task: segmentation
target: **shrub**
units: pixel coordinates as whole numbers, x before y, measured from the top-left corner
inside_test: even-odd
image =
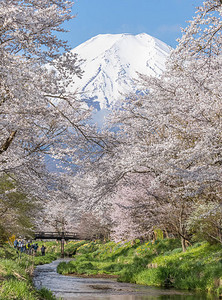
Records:
[[[57,255],[55,254],[50,253],[46,253],[46,255],[44,256],[34,256],[34,263],[35,265],[39,265],[48,264],[57,259]]]
[[[181,247],[180,248],[176,248],[171,251],[171,254],[181,253],[183,250]]]
[[[56,297],[52,294],[53,293],[45,288],[41,288],[43,289],[38,290],[38,294],[42,299],[47,300],[56,300]]]
[[[75,241],[71,241],[69,242],[65,245],[64,250],[65,255],[71,257],[69,256],[74,256],[76,253],[78,248],[83,245],[86,244],[86,241],[81,241],[73,242]]]

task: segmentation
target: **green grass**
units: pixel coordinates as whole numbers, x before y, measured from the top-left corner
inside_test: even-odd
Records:
[[[65,244],[64,248],[64,252],[65,256],[71,257],[71,256],[75,255],[78,248],[83,245],[86,244],[86,241],[70,241],[66,244]]]
[[[88,242],[84,241],[78,242],[70,242],[65,245],[65,252],[67,256],[72,256],[76,254],[74,260],[67,263],[63,262],[58,266],[58,272],[64,274],[83,274],[91,276],[96,275],[113,275],[118,276],[118,281],[134,283],[155,286],[173,287],[179,289],[213,292],[222,295],[222,250],[221,245],[211,245],[204,242],[196,244],[188,248],[186,252],[182,252],[179,241],[175,239],[166,239],[164,240],[158,240],[153,243],[149,241],[141,244],[140,241],[115,243],[111,242],[104,244],[100,242]],[[60,253],[60,244],[55,242],[45,243],[47,249],[46,256],[41,256],[40,250],[35,257],[23,254],[18,257],[15,250],[8,246],[4,248],[0,248],[0,299],[55,299],[51,292],[45,289],[37,291],[33,288],[30,278],[34,265],[49,263],[56,259]]]
[[[0,293],[1,299],[9,299],[28,300],[37,300],[36,295],[34,291],[31,287],[29,282],[25,281],[17,280],[16,278],[12,279],[12,277],[10,280],[4,281],[1,287],[1,291]]]
[[[51,253],[46,253],[46,255],[44,256],[38,255],[34,257],[33,256],[34,264],[35,265],[39,265],[48,264],[57,259],[59,257],[55,254]]]
[[[203,291],[216,292],[219,296],[222,292],[222,250],[221,245],[210,245],[207,243],[198,243],[188,248],[186,252],[182,252],[179,241],[175,239],[166,239],[162,240],[158,240],[153,243],[149,242],[141,243],[137,240],[136,242],[126,242],[118,243],[110,242],[105,244],[92,242],[81,245],[77,250],[75,260],[67,263],[61,263],[58,267],[58,272],[64,274],[69,274],[71,273],[92,275],[101,274],[118,275],[118,281],[149,285],[168,287],[173,287],[179,289]]]
[[[35,257],[24,254],[18,255],[15,250],[8,245],[4,245],[4,247],[0,249],[0,299],[33,300],[44,300],[42,299],[54,300],[56,299],[51,292],[45,289],[42,289],[38,291],[34,288],[32,283],[31,276],[34,268],[34,264],[43,263],[47,263],[53,261],[56,257],[55,255],[48,253],[45,257],[37,256]]]
[[[61,246],[60,242],[38,242],[39,247],[36,255],[34,256],[21,253],[18,254],[15,249],[6,244],[0,250],[0,299],[33,300],[54,300],[56,299],[51,292],[44,288],[40,290],[36,290],[33,286],[31,276],[36,265],[46,264],[50,263],[60,257],[61,253]],[[86,243],[85,241],[77,242],[70,242],[65,245],[65,256],[72,256],[76,251],[82,244]],[[46,246],[46,255],[42,257],[40,249],[43,244]],[[78,270],[78,272],[81,272],[82,265]],[[87,266],[83,266],[84,268]]]

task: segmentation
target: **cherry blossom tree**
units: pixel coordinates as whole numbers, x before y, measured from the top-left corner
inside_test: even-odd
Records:
[[[220,203],[213,201],[205,202],[199,201],[193,207],[192,213],[190,215],[186,225],[188,230],[192,235],[194,240],[206,240],[212,243],[218,243],[222,244],[222,216],[221,212],[222,208]]]
[[[32,234],[33,224],[32,220],[36,214],[38,214],[41,203],[36,199],[30,197],[26,194],[20,190],[15,181],[10,177],[5,175],[0,177],[0,239],[0,243],[6,241],[12,234],[19,235],[28,235]]]
[[[83,122],[90,116],[90,111],[76,100],[75,92],[66,93],[66,86],[74,75],[81,77],[81,72],[78,66],[76,55],[69,52],[60,57],[62,51],[68,51],[69,49],[66,43],[56,37],[55,32],[64,32],[60,25],[65,21],[72,19],[71,10],[72,1],[10,1],[5,0],[0,3],[1,12],[0,43],[1,67],[1,83],[0,87],[1,103],[0,151],[1,159],[1,171],[9,171],[27,163],[37,152],[41,160],[42,153],[55,155],[56,151],[59,159],[58,145],[64,138],[68,140],[72,130],[76,132],[76,141],[80,135],[88,136],[83,129]],[[45,68],[46,63],[52,66]],[[61,156],[65,156],[63,150]]]
[[[58,216],[63,217],[65,208],[69,208],[73,206],[76,198],[73,189],[72,177],[82,165],[84,158],[91,159],[100,155],[105,147],[105,142],[94,126],[88,122],[91,117],[91,109],[79,100],[76,92],[67,88],[76,76],[81,77],[83,71],[79,67],[80,62],[75,54],[69,51],[69,45],[55,34],[66,32],[62,27],[63,23],[73,18],[71,11],[73,1],[57,0],[2,0],[0,4],[0,116],[0,174],[9,174],[24,191],[42,201],[45,206],[42,217],[37,220],[40,224],[40,219],[44,220],[53,207],[57,207]],[[49,171],[51,164],[62,168],[62,172],[66,172],[67,176],[58,175],[58,171],[53,174]],[[62,179],[67,181],[61,184]]]
[[[110,233],[110,228],[109,223],[104,222],[104,220],[102,220],[97,216],[91,212],[82,212],[80,221],[78,225],[77,230],[78,234],[84,239],[94,240],[99,239],[104,241],[109,239]]]
[[[134,174],[149,176],[153,177],[152,184],[148,185],[151,191],[161,187],[164,192],[159,203],[163,202],[162,206],[167,208],[166,214],[161,213],[162,217],[168,218],[171,213],[175,212],[175,221],[164,223],[177,228],[177,232],[182,238],[182,244],[185,248],[185,241],[188,237],[185,225],[193,206],[198,200],[209,201],[221,201],[221,183],[222,173],[221,162],[222,144],[221,134],[222,130],[221,115],[221,98],[222,94],[221,79],[221,51],[222,5],[220,0],[213,1],[209,0],[204,2],[202,6],[198,8],[196,15],[186,28],[177,48],[173,51],[167,65],[166,71],[158,78],[142,76],[137,88],[149,92],[142,95],[128,95],[120,109],[115,111],[109,121],[112,132],[117,131],[115,135],[117,140],[96,165],[96,173],[91,167],[91,177],[95,177],[94,181],[95,185],[94,194],[91,198],[94,203],[112,201],[112,196],[119,197],[121,205],[121,196],[117,194],[118,187],[123,179]],[[129,192],[125,191],[125,200],[130,200]],[[141,204],[145,197],[140,197]],[[96,197],[96,193],[101,196]]]

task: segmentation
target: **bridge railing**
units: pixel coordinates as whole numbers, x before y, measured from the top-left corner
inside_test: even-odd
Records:
[[[78,233],[70,232],[42,232],[38,231],[40,232],[35,232],[34,237],[35,235],[35,239],[56,239],[58,240],[63,239],[67,240],[68,239],[81,239]]]

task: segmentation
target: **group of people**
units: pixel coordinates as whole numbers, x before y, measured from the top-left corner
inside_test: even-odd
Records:
[[[16,251],[19,253],[25,253],[31,255],[36,255],[38,248],[39,248],[38,243],[31,243],[30,241],[26,241],[21,239],[15,239],[14,244],[14,248],[18,250]],[[45,256],[45,252],[46,248],[43,244],[40,250],[41,250],[42,257],[43,256]]]

